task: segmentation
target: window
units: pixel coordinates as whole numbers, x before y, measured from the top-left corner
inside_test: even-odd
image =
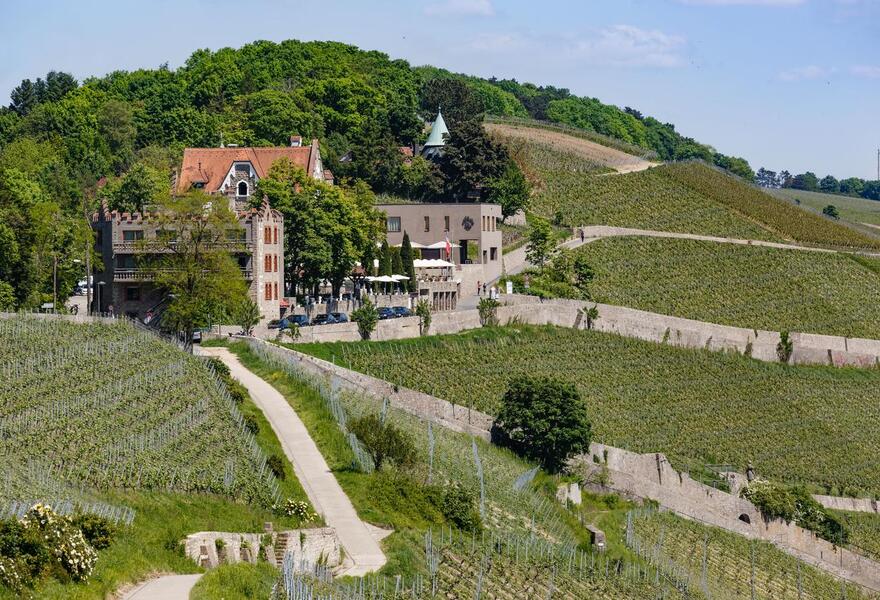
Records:
[[[276,300],[278,299],[278,286],[277,282],[273,284],[273,290],[274,294],[273,295],[273,299]]]
[[[130,286],[126,288],[125,295],[126,301],[139,301],[141,298],[141,291],[139,286]]]
[[[273,255],[273,272],[278,272],[278,257],[277,255]]]
[[[400,217],[388,217],[386,222],[387,226],[387,232],[401,232],[401,221]]]
[[[268,244],[272,243],[272,232],[270,227],[266,226],[264,229],[264,243]]]
[[[490,260],[495,261],[497,260],[497,247],[491,247],[490,250]]]
[[[448,232],[449,230],[450,232],[450,216],[446,215],[445,217],[444,215],[444,231]]]
[[[428,216],[424,216],[424,229],[425,233],[430,231],[430,217]]]
[[[277,244],[278,244],[278,228],[276,225],[274,228],[274,243]]]
[[[143,230],[123,230],[123,241],[131,241],[142,240],[144,236]]]
[[[267,300],[271,300],[272,291],[271,286],[271,284],[267,283],[266,283],[264,287],[264,299]]]
[[[487,252],[488,251],[484,250],[482,252],[482,262],[485,264],[487,261]]]
[[[244,181],[239,181],[237,188],[237,196],[249,196],[248,184]]]
[[[240,162],[235,164],[235,172],[242,173],[249,176],[250,174],[250,163],[246,162]]]
[[[134,255],[128,254],[123,254],[121,255],[117,255],[117,268],[124,269],[132,269],[136,268],[135,259]]]
[[[271,272],[271,256],[265,254],[264,259],[264,272]]]

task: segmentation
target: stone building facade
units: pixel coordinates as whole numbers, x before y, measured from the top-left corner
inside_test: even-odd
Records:
[[[301,167],[313,178],[332,184],[333,174],[324,169],[317,140],[304,147],[299,136],[293,136],[289,147],[253,148],[226,147],[216,148],[189,148],[185,150],[181,169],[175,178],[174,193],[182,195],[194,189],[225,198],[243,230],[243,238],[229,241],[229,249],[237,261],[248,284],[250,297],[257,303],[265,320],[279,318],[284,289],[284,225],[281,213],[271,208],[266,200],[258,201],[255,196],[257,183],[279,159],[287,159],[295,166]],[[150,272],[144,268],[144,256],[151,251],[145,240],[155,239],[157,232],[156,218],[149,213],[133,213],[110,211],[104,206],[92,216],[92,225],[97,234],[97,251],[102,256],[103,270],[95,275],[95,288],[92,311],[113,312],[144,320],[160,314],[168,300],[167,296],[153,284]]]

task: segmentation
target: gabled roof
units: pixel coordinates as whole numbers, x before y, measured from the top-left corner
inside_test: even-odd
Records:
[[[449,132],[442,115],[442,114],[438,108],[438,114],[433,124],[427,140],[423,147],[442,146],[446,145],[445,137],[448,136]]]
[[[319,154],[317,139],[309,146],[197,148],[185,148],[180,176],[177,185],[176,193],[184,194],[196,183],[203,183],[203,189],[208,193],[218,192],[234,162],[250,162],[259,178],[265,177],[273,163],[281,158],[288,158],[294,165],[302,168],[311,175],[314,170]]]

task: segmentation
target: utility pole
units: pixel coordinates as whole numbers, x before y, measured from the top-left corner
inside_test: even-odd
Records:
[[[53,257],[53,313],[58,313],[57,304],[57,262],[58,264],[57,250]]]

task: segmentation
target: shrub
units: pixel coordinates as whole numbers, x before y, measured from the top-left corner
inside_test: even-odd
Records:
[[[776,350],[779,361],[785,364],[789,363],[793,350],[793,344],[788,331],[782,331],[780,334],[780,340],[777,346]]]
[[[480,322],[482,326],[489,327],[498,325],[497,308],[501,305],[497,300],[489,298],[481,298],[478,304],[478,310]]]
[[[43,538],[37,530],[27,528],[17,520],[11,520],[0,521],[0,582],[14,590],[19,590],[23,587],[29,585],[46,571],[52,561],[52,556]]]
[[[267,465],[270,470],[275,476],[278,480],[284,480],[286,476],[284,466],[284,462],[279,456],[275,455],[270,455],[267,460]]]
[[[117,526],[106,518],[97,515],[85,513],[80,513],[73,517],[71,521],[72,525],[80,530],[88,543],[97,550],[101,550],[109,547],[117,533]]]
[[[209,364],[220,378],[225,381],[231,375],[228,367],[220,358],[212,357],[207,360]]]
[[[48,505],[36,504],[22,517],[21,524],[27,529],[36,532],[42,536],[50,553],[71,579],[75,581],[84,581],[91,573],[98,554],[88,543],[80,530],[72,526],[70,519],[56,514]]]
[[[389,460],[399,467],[407,467],[415,464],[417,453],[415,444],[411,437],[401,429],[388,421],[384,421],[374,414],[369,414],[357,418],[349,422],[349,429],[362,443],[373,459],[377,470]]]
[[[243,419],[245,427],[251,434],[256,435],[259,433],[259,425],[255,417],[251,415],[244,415]]]
[[[493,442],[510,448],[515,452],[539,463],[551,473],[560,472],[569,456],[588,451],[591,435],[591,428],[586,409],[574,385],[546,376],[539,377],[521,376],[512,380],[502,399],[502,405],[492,429]]]
[[[273,508],[280,513],[290,517],[297,517],[300,521],[305,522],[313,520],[317,518],[317,516],[311,509],[308,503],[304,501],[295,500],[288,498],[280,507],[276,506]]]
[[[842,522],[815,500],[803,485],[790,488],[762,479],[756,479],[741,491],[741,496],[753,503],[766,519],[782,519],[814,532],[820,537],[838,545],[845,544],[848,540],[848,532]]]
[[[378,321],[378,312],[375,306],[369,298],[365,298],[360,307],[351,313],[351,320],[357,323],[359,333],[362,339],[366,340],[370,339],[370,336],[375,329]]]
[[[426,335],[429,330],[432,318],[431,313],[431,304],[426,300],[420,300],[416,305],[415,313],[418,318],[419,316],[419,323],[420,335]]]
[[[442,502],[439,508],[448,522],[465,531],[476,532],[481,530],[483,526],[476,502],[475,494],[456,484],[452,484],[444,488],[442,496]]]

